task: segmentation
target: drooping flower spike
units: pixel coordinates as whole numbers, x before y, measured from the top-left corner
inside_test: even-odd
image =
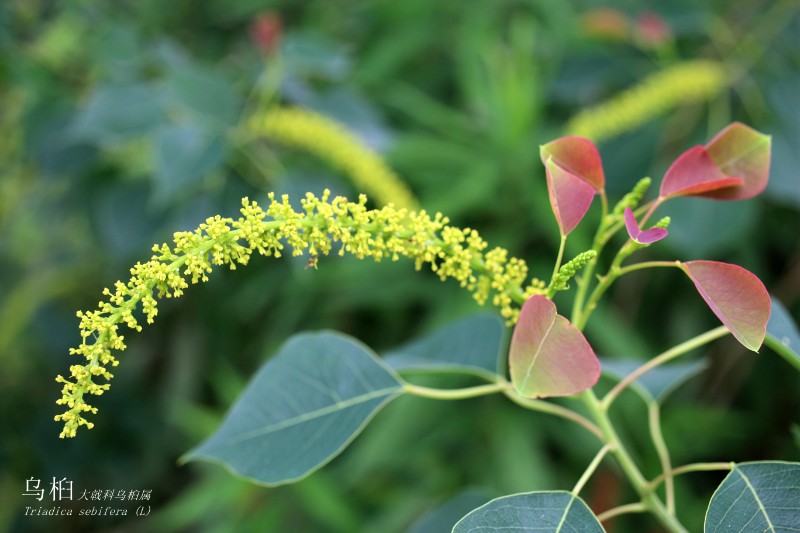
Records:
[[[105,298],[94,311],[79,312],[82,343],[69,351],[84,358],[83,362],[70,366],[70,377],[58,376],[57,381],[62,384],[62,397],[56,402],[67,410],[54,418],[65,425],[60,437],[74,437],[80,426],[93,427],[85,415],[97,413],[97,408],[88,403],[90,396],[104,394],[110,383],[95,383],[110,380],[113,375],[107,370],[119,364],[115,354],[126,349],[122,326],[138,331],[142,327],[134,313],[140,308],[147,323],[152,323],[158,312],[158,298],[179,298],[190,285],[207,281],[214,266],[226,266],[232,269],[247,264],[253,254],[278,257],[284,254],[308,255],[311,259],[338,251],[339,255],[351,254],[360,259],[397,260],[402,257],[412,259],[417,269],[427,266],[443,280],[451,278],[470,291],[478,303],[491,302],[510,323],[515,322],[525,296],[545,290],[542,283],[534,279],[528,288],[523,287],[528,271],[524,261],[510,256],[504,248],[490,248],[475,230],[450,226],[446,217],[387,206],[379,209],[366,209],[367,197],[361,194],[357,203],[341,197],[331,198],[327,189],[320,199],[309,192],[301,201],[302,209],[295,212],[286,194],[279,199],[271,192],[266,210],[247,198],[242,201],[241,217],[235,220],[218,216],[210,217],[193,232],[177,232],[173,244],[154,246],[152,259],[132,267],[130,279],[104,291]]]

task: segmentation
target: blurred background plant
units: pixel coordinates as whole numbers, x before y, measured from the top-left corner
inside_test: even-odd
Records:
[[[261,201],[269,191],[299,196],[329,188],[352,197],[365,192],[441,212],[528,261],[534,275],[547,276],[559,235],[549,207],[537,145],[572,131],[598,139],[612,197],[622,194],[644,175],[659,178],[673,157],[737,119],[773,136],[773,170],[766,196],[737,205],[682,198],[664,210],[674,220],[664,247],[677,259],[707,258],[739,263],[760,276],[773,295],[800,317],[800,106],[800,6],[794,1],[639,2],[618,0],[598,9],[586,1],[507,0],[470,3],[424,0],[348,2],[257,0],[135,2],[8,0],[0,4],[0,104],[0,418],[5,421],[0,452],[0,529],[15,531],[408,531],[430,509],[473,485],[490,495],[570,487],[594,452],[593,444],[558,421],[540,418],[494,399],[439,404],[408,397],[396,401],[334,463],[301,483],[278,489],[257,488],[213,466],[176,467],[175,459],[211,432],[254,371],[292,332],[336,328],[382,350],[478,310],[468,293],[403,264],[324,258],[311,270],[305,260],[259,261],[236,273],[217,273],[208,284],[163,308],[156,326],[129,338],[112,395],[100,399],[97,427],[70,441],[58,440],[56,374],[66,372],[68,348],[79,342],[75,310],[93,308],[102,291],[175,231],[192,229],[208,215],[234,215],[244,195]],[[800,388],[779,357],[754,357],[728,340],[706,350],[711,368],[681,389],[664,412],[665,435],[677,462],[800,457]],[[586,334],[603,356],[643,360],[715,323],[714,316],[694,300],[691,284],[676,284],[667,272],[622,279],[607,306],[597,310]],[[25,517],[25,479],[69,478],[82,489],[153,489],[151,517]],[[292,107],[347,138],[306,144],[260,124]],[[677,480],[691,531],[699,529],[708,495],[721,477],[712,473]],[[589,487],[589,503],[599,512],[624,500],[627,490],[608,469]],[[619,411],[633,449],[654,466],[658,459],[637,430],[644,413],[634,398]],[[654,526],[635,517],[616,520],[609,531],[643,531]],[[590,235],[579,226],[570,240],[573,255],[589,247]]]

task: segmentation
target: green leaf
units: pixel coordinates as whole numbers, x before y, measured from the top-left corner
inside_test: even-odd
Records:
[[[203,129],[210,132],[221,133],[236,123],[241,103],[232,82],[221,72],[190,63],[180,64],[169,65],[170,73],[164,88],[164,98],[172,114],[183,117],[187,116],[194,122],[202,125]]]
[[[384,360],[397,371],[413,370],[469,373],[494,381],[500,372],[499,368],[500,354],[505,328],[500,320],[494,315],[482,314],[463,319],[437,330],[432,333],[383,354]]]
[[[797,170],[800,166],[800,153],[796,146],[796,139],[800,138],[800,108],[788,104],[796,100],[796,94],[800,81],[800,72],[793,68],[791,72],[785,72],[778,76],[771,77],[769,84],[765,88],[766,105],[771,109],[780,109],[781,113],[776,113],[770,124],[769,130],[773,136],[772,166],[766,192],[770,199],[780,204],[800,208],[800,189],[797,185]]]
[[[451,531],[460,518],[475,508],[484,504],[491,499],[482,489],[467,489],[427,513],[412,525],[407,533],[438,533]]]
[[[99,144],[109,144],[136,137],[150,131],[167,121],[163,101],[155,87],[144,84],[128,84],[126,85],[108,85],[97,88],[90,97],[85,109],[77,118],[74,127],[77,138]]]
[[[669,239],[665,240],[666,245],[686,256],[699,257],[718,254],[724,251],[736,249],[744,236],[752,234],[758,221],[758,205],[753,202],[710,202],[703,198],[691,197],[674,198],[663,205],[659,212],[671,218]]]
[[[772,461],[737,463],[712,496],[706,516],[704,529],[705,533],[730,532],[795,532],[800,530],[800,463],[795,463]]]
[[[605,531],[587,505],[579,498],[566,491],[549,491],[518,494],[495,499],[469,513],[456,524],[451,533],[521,533],[526,532],[549,533],[559,533],[563,531],[572,531],[584,533],[601,533]]]
[[[324,37],[310,32],[289,32],[282,39],[282,45],[281,49],[283,64],[289,76],[307,77],[311,76],[334,80],[341,80],[351,71],[352,67],[350,56],[337,42],[331,41]]]
[[[769,321],[767,324],[767,335],[765,339],[765,344],[784,358],[791,364],[800,370],[800,332],[792,317],[782,303],[773,296],[771,298],[771,312]]]
[[[582,333],[564,317],[557,314],[555,304],[544,296],[534,295],[526,301],[522,308],[512,336],[509,354],[509,363],[512,384],[519,394],[526,397],[568,396],[584,390],[594,385],[598,379],[601,371],[599,361]]]
[[[325,464],[342,451],[382,407],[402,392],[402,383],[369,349],[354,339],[334,332],[297,334],[284,344],[276,356],[263,365],[231,410],[217,432],[201,445],[184,456],[183,461],[204,460],[221,464],[234,473],[261,485],[274,486],[300,480]]]
[[[681,385],[701,372],[707,367],[706,362],[701,360],[687,362],[675,363],[657,367],[647,372],[632,383],[631,387],[647,401],[655,401],[660,404],[664,402],[669,395]],[[638,361],[601,359],[602,373],[616,381],[621,380],[639,367],[642,363]]]
[[[225,145],[220,137],[208,133],[191,124],[170,125],[160,129],[155,136],[156,150],[155,158],[158,196],[162,199],[171,199],[186,192],[187,187],[202,181],[210,172],[220,165],[225,154]]]

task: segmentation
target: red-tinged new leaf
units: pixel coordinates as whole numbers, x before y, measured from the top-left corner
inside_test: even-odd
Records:
[[[605,178],[599,153],[595,145],[588,139],[576,136],[569,136],[559,138],[540,147],[540,155],[542,162],[546,165],[547,160],[551,159],[562,168],[588,183],[598,192],[604,189]]]
[[[741,344],[753,351],[758,351],[764,340],[771,307],[769,294],[760,279],[747,270],[736,265],[712,261],[699,260],[682,263],[681,267],[694,283],[700,294],[715,314]]]
[[[738,200],[750,198],[759,194],[765,189],[768,180],[770,165],[771,137],[761,133],[738,122],[734,122],[723,130],[705,146],[710,157],[723,173],[729,176],[743,179],[744,183],[740,186],[712,191],[702,194],[702,196],[718,199],[729,200]]]
[[[556,218],[562,235],[568,235],[584,217],[590,206],[595,194],[594,188],[586,182],[563,168],[549,158],[545,163],[548,189],[551,206]]]
[[[600,375],[600,364],[594,352],[581,332],[565,318],[557,314],[555,304],[544,296],[535,295],[526,301],[522,308],[512,336],[509,357],[509,364],[512,383],[518,393],[525,397],[537,397],[568,396],[592,387],[597,381]]]
[[[663,239],[668,235],[668,231],[664,228],[652,228],[642,231],[638,223],[635,218],[634,214],[630,207],[626,207],[624,213],[624,219],[627,231],[631,239],[641,244],[651,244]]]
[[[742,178],[728,176],[715,164],[705,147],[698,145],[685,152],[674,161],[667,171],[662,182],[659,195],[664,199],[678,196],[697,195],[728,188],[741,186],[745,183]]]

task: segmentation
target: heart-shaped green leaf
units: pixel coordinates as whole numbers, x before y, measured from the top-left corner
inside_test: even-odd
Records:
[[[772,461],[737,463],[712,496],[706,515],[704,533],[747,533],[751,532],[786,533],[800,531],[800,463],[795,463]]]
[[[604,533],[604,529],[587,505],[578,497],[566,491],[543,491],[511,495],[495,499],[467,514],[453,528],[452,533],[518,533],[527,531],[541,533],[562,533],[568,531],[584,533]]]
[[[324,465],[350,443],[372,417],[386,404],[403,391],[401,381],[369,349],[354,339],[332,332],[298,334],[287,341],[276,356],[263,365],[226,417],[222,424],[211,437],[184,457],[183,461],[204,460],[220,463],[233,472],[260,484],[271,486],[297,481]]]
[[[799,370],[800,370],[800,332],[792,317],[782,303],[773,296],[771,299],[771,313],[767,327],[766,344]]]
[[[555,305],[548,299],[540,295],[534,295],[526,301],[522,308],[513,332],[509,355],[509,364],[512,383],[519,394],[526,397],[567,396],[588,389],[596,383],[600,373],[600,364],[593,350],[581,332],[565,318],[557,314]]]
[[[95,87],[84,110],[78,115],[74,126],[73,135],[82,140],[102,144],[113,143],[131,139],[152,132],[154,128],[167,123],[167,115],[163,96],[154,85],[137,84],[114,84]]]
[[[706,150],[715,164],[725,175],[743,179],[743,184],[739,186],[710,191],[702,196],[726,200],[739,200],[753,197],[761,193],[766,187],[768,181],[770,166],[771,144],[771,137],[761,133],[741,123],[735,122],[725,128],[706,145]]]
[[[548,190],[551,206],[558,223],[561,234],[566,235],[570,233],[584,217],[590,206],[595,194],[595,189],[589,183],[560,166],[550,158],[545,162]]]
[[[770,315],[770,297],[762,282],[756,276],[745,269],[736,265],[712,261],[698,260],[680,264],[680,268],[691,278],[700,294],[714,313],[742,345],[753,351],[758,351],[765,338],[767,325]]]
[[[477,375],[495,382],[499,371],[500,350],[505,329],[502,323],[495,315],[482,314],[466,318],[437,330],[430,334],[383,354],[384,361],[396,370],[405,371],[421,370],[426,371],[463,372]]]

